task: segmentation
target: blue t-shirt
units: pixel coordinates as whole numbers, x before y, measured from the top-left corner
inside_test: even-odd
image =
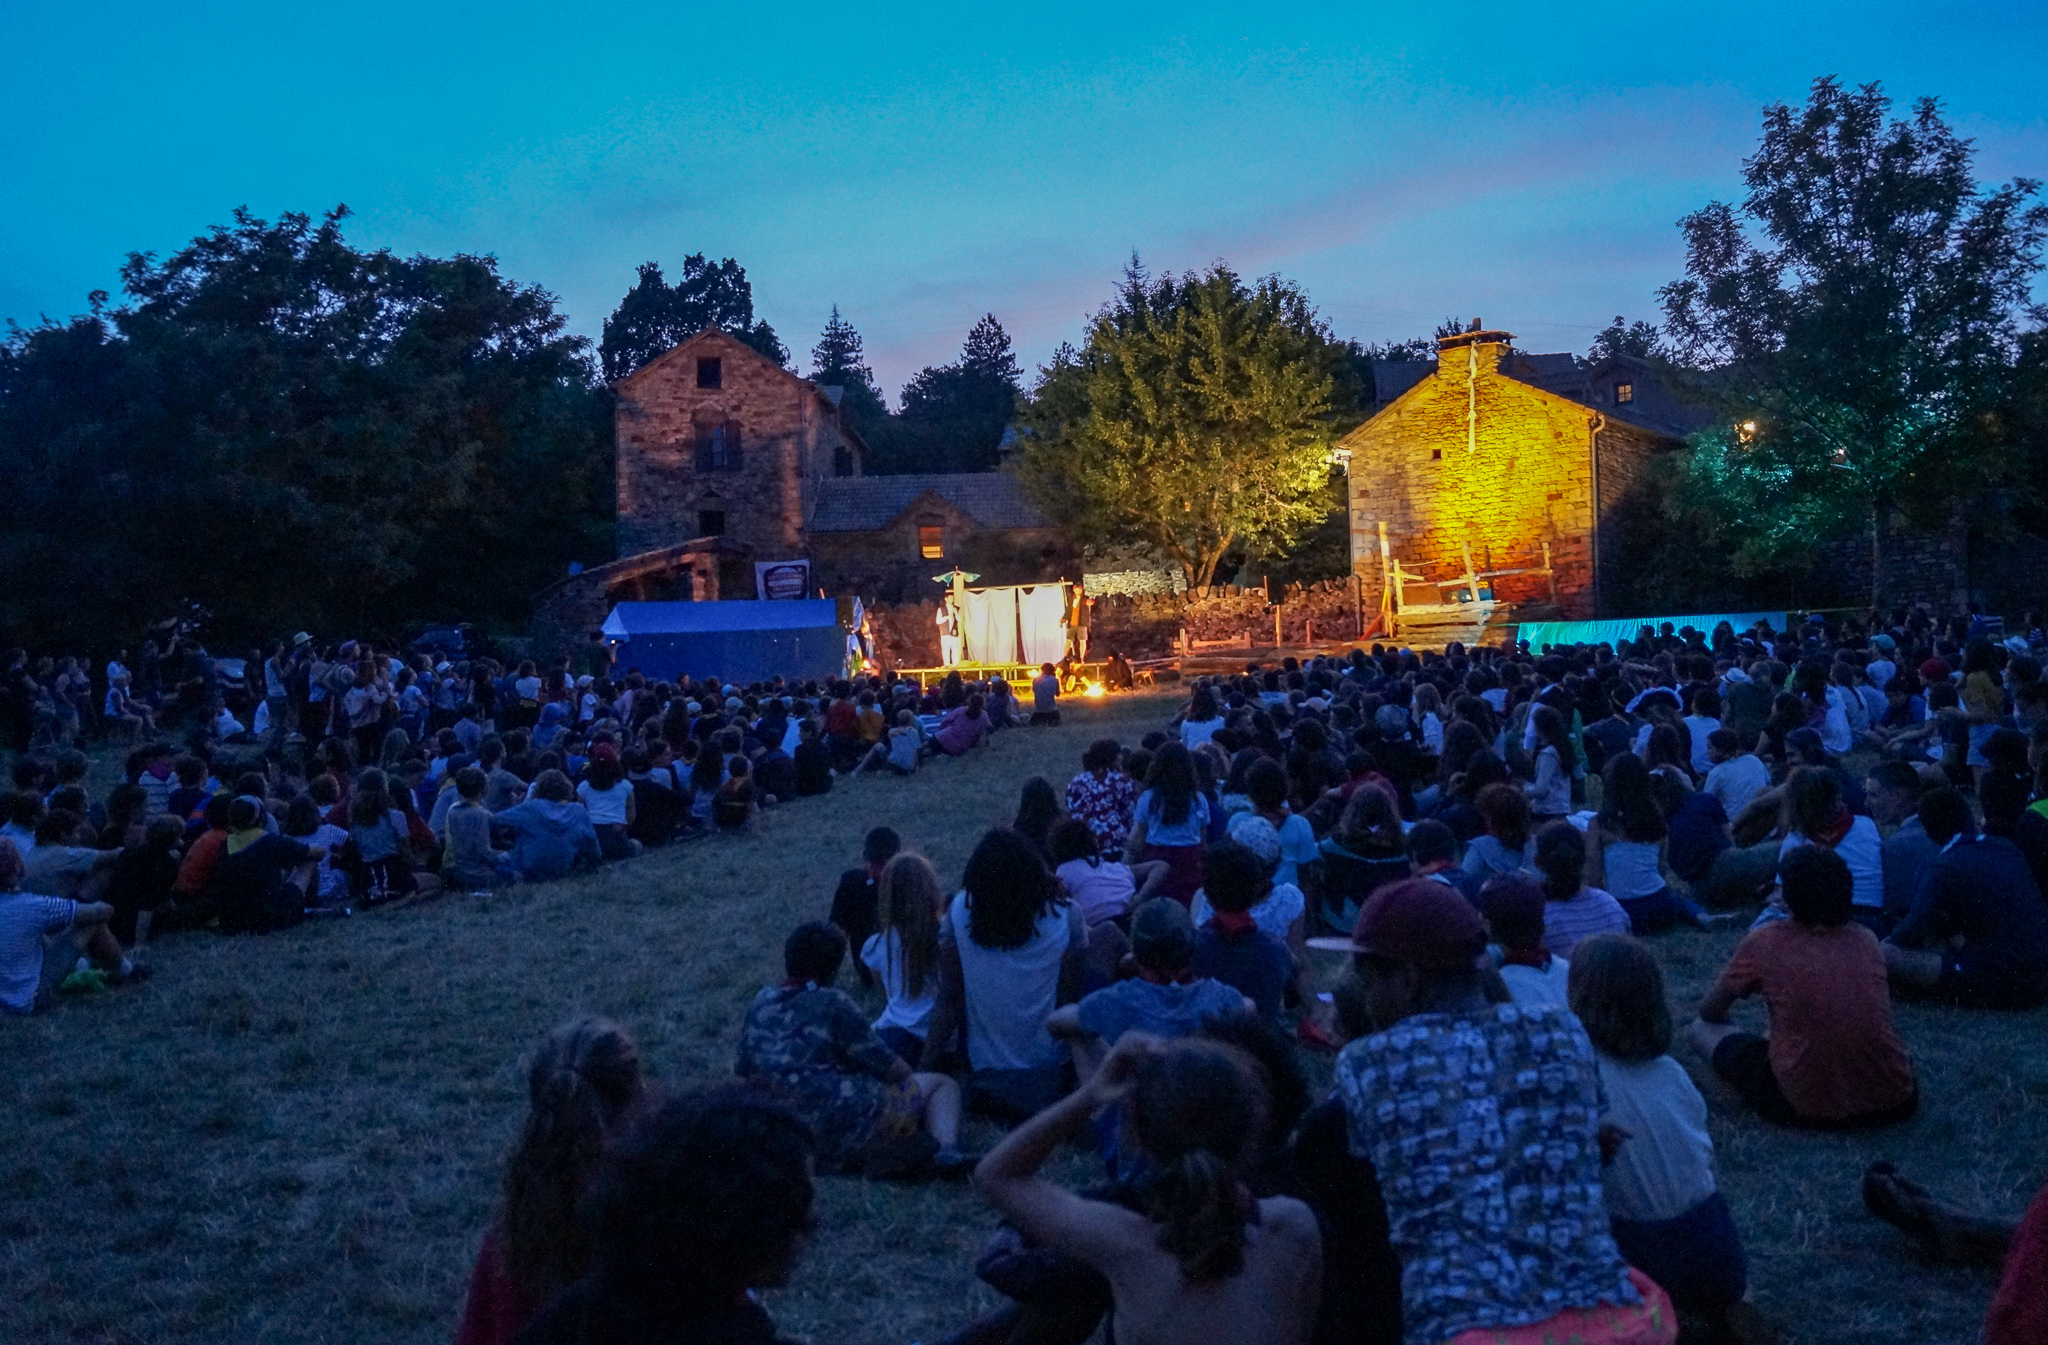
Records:
[[[1211,814],[1208,800],[1199,792],[1193,797],[1187,818],[1175,826],[1164,822],[1161,802],[1152,790],[1146,790],[1134,806],[1133,820],[1146,823],[1145,838],[1149,844],[1174,847],[1195,846],[1203,843]]]
[[[1285,989],[1293,972],[1292,956],[1285,944],[1257,929],[1235,934],[1223,932],[1210,923],[1197,931],[1194,969],[1199,976],[1211,977],[1254,1001],[1260,1015],[1277,1020],[1283,1006]]]
[[[1169,1038],[1190,1036],[1199,1030],[1205,1016],[1236,1011],[1242,1007],[1243,995],[1214,979],[1202,977],[1186,984],[1155,984],[1136,978],[1118,982],[1084,996],[1077,1005],[1080,1027],[1112,1046],[1126,1031],[1137,1030]]]

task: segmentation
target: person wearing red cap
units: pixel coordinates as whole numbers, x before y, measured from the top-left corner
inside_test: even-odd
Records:
[[[1497,977],[1480,968],[1488,932],[1476,908],[1452,887],[1413,878],[1384,887],[1365,904],[1351,938],[1315,940],[1312,945],[1352,952],[1372,1030],[1349,1043],[1338,1059],[1334,1086],[1348,1116],[1350,1151],[1374,1165],[1384,1195],[1393,1244],[1401,1257],[1404,1339],[1411,1345],[1582,1339],[1589,1345],[1670,1345],[1678,1325],[1669,1299],[1651,1279],[1625,1265],[1610,1234],[1601,1181],[1600,1095],[1594,1049],[1568,1009],[1513,1005]]]

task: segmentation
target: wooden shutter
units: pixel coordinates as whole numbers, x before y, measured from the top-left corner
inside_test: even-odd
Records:
[[[739,422],[728,420],[723,424],[725,469],[729,471],[738,471],[742,466],[741,443],[741,430]]]

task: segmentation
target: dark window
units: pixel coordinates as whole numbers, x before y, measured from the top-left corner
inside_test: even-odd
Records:
[[[698,536],[716,536],[725,534],[725,514],[723,509],[705,509],[699,511],[699,519]]]
[[[930,524],[920,524],[918,531],[919,545],[921,558],[929,560],[941,559],[944,555],[943,530],[942,525]]]
[[[740,428],[737,422],[700,423],[696,427],[695,458],[696,469],[701,472],[727,472],[739,470],[741,463],[741,441]]]
[[[1431,461],[1440,461],[1443,455],[1441,449],[1434,449],[1431,454]]]
[[[1633,402],[1633,384],[1628,382],[1614,384],[1614,400],[1618,405]]]
[[[851,450],[845,444],[835,448],[833,456],[833,465],[834,475],[840,477],[851,477],[854,473],[854,462]]]
[[[715,357],[697,359],[696,363],[697,379],[697,387],[701,389],[720,389],[722,385],[722,359]]]

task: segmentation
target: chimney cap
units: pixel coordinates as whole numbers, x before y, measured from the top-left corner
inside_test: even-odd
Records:
[[[1436,338],[1439,352],[1476,345],[1511,345],[1514,338],[1512,333],[1497,329],[1482,329],[1479,320],[1474,319],[1470,330],[1443,337]]]

